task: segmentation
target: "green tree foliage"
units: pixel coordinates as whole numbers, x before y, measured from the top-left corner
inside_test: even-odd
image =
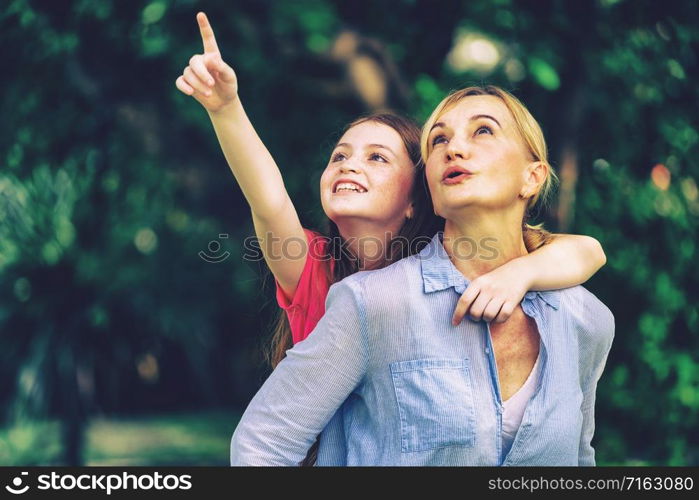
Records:
[[[209,2],[150,0],[48,1],[10,0],[0,8],[0,24],[6,77],[0,99],[5,118],[0,123],[0,354],[0,415],[5,427],[42,414],[62,421],[64,462],[80,462],[84,424],[94,414],[244,405],[263,379],[262,353],[275,303],[261,262],[244,261],[245,238],[252,235],[249,210],[226,165],[205,112],[173,84],[192,55],[201,50],[194,14],[204,7],[214,27],[223,56],[238,72],[241,99],[280,167],[305,225],[319,227],[318,180],[331,145],[343,125],[368,110],[366,97],[352,84],[350,59],[337,47],[339,33],[360,41],[355,53],[373,59],[387,88],[386,104],[422,121],[448,90],[483,81],[512,89],[540,120],[563,180],[559,205],[540,215],[551,229],[592,235],[602,241],[609,263],[587,286],[615,312],[616,339],[598,391],[596,447],[599,463],[699,464],[699,275],[695,263],[699,212],[698,111],[699,6],[689,0],[656,3],[649,0],[527,1],[512,0],[357,2],[330,0]],[[198,253],[231,254],[220,263],[207,262]]]

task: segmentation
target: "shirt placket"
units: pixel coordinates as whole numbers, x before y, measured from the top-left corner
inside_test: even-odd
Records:
[[[492,339],[492,336],[489,323],[483,322],[485,326],[485,353],[487,358],[491,383],[495,405],[497,425],[496,426],[496,456],[499,464],[502,450],[502,431],[503,407],[497,371],[497,367]]]
[[[499,465],[500,461],[502,446],[502,433],[503,407],[495,357],[491,331],[489,323],[481,320],[479,323],[485,326],[482,330],[485,337],[485,345],[484,352],[487,360],[488,370],[490,377],[490,385],[496,413],[496,443],[495,458]],[[454,290],[460,297],[464,292],[469,284],[457,270],[452,266],[450,278],[450,286],[454,286]]]
[[[532,419],[531,416],[535,401],[541,392],[541,386],[544,379],[547,362],[547,357],[548,353],[545,342],[544,326],[539,312],[533,303],[534,296],[528,294],[522,304],[522,308],[525,314],[534,319],[540,339],[540,349],[541,363],[537,382],[537,388],[528,401],[524,411],[520,425],[515,436],[511,447],[508,453],[503,460],[502,465],[513,465],[510,460],[511,457],[515,457],[521,447],[526,446]],[[499,443],[501,447],[501,439]]]

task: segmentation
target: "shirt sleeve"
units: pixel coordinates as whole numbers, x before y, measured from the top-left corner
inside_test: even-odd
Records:
[[[325,252],[325,247],[326,243],[322,235],[308,229],[303,228],[308,244],[308,251],[303,270],[296,287],[296,290],[293,296],[289,298],[279,284],[275,278],[276,293],[276,297],[279,307],[286,311],[296,307],[301,307],[306,308],[309,294],[309,290],[313,290],[313,284],[322,281],[327,281],[327,277],[318,275],[323,272],[322,266],[323,262],[321,259]]]
[[[232,437],[230,455],[231,465],[298,465],[305,457],[310,447],[337,410],[362,380],[367,367],[366,320],[363,304],[351,283],[346,280],[331,286],[327,300],[327,310],[311,335],[288,351],[286,357],[276,368],[252,400],[243,415]]]
[[[611,312],[602,302],[589,292],[581,288],[583,296],[580,302],[583,311],[580,332],[580,338],[581,380],[583,394],[582,411],[583,419],[578,462],[579,466],[595,466],[595,451],[591,444],[595,428],[595,405],[597,384],[604,370],[607,358],[611,348],[615,327],[614,318]]]

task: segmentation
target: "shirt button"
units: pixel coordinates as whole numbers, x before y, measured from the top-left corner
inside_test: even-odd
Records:
[[[488,354],[490,353],[490,351],[489,347],[486,347],[485,349],[485,353]]]

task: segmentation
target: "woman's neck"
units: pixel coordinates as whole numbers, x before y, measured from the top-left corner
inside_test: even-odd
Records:
[[[472,213],[459,214],[459,217],[447,219],[444,231],[443,246],[456,268],[470,281],[500,266],[513,259],[528,254],[522,232],[522,216],[517,212],[499,212],[487,211],[476,214]]]

